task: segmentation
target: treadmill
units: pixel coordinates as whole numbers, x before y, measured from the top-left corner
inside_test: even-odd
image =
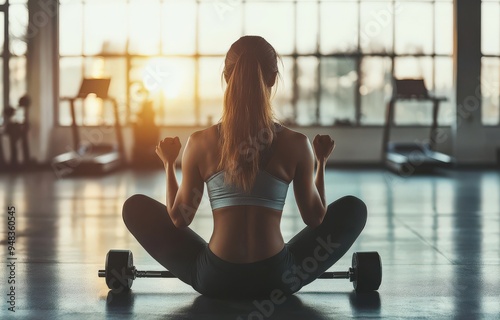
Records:
[[[414,172],[428,172],[440,168],[449,168],[453,166],[455,161],[451,156],[434,150],[438,125],[437,122],[440,102],[448,100],[444,97],[439,97],[431,96],[425,86],[423,79],[394,79],[394,89],[392,98],[387,105],[386,114],[386,122],[384,127],[383,140],[383,161],[386,167],[392,171],[401,174],[410,174]],[[414,142],[402,143],[390,142],[390,130],[394,123],[394,108],[397,100],[430,101],[433,103],[433,115],[429,143],[422,143]]]
[[[70,109],[72,121],[71,128],[72,128],[73,150],[56,156],[52,161],[52,166],[55,172],[58,176],[62,176],[71,174],[86,175],[100,175],[114,170],[120,167],[125,163],[123,139],[116,100],[108,96],[108,91],[110,83],[110,78],[104,79],[83,79],[77,96],[73,98],[63,98],[60,100],[65,100],[70,102]],[[117,142],[117,144],[98,144],[90,142],[82,143],[78,126],[76,122],[75,109],[75,101],[78,99],[84,99],[90,94],[94,94],[99,98],[105,101],[110,101],[113,107],[115,122],[114,126]]]

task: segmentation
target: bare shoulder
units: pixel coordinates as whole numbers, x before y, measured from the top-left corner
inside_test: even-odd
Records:
[[[207,145],[207,143],[212,141],[213,140],[215,135],[214,134],[216,129],[215,126],[212,126],[207,128],[193,132],[189,137],[189,140],[190,144],[194,144],[198,147],[202,147]]]
[[[218,163],[218,155],[219,151],[217,147],[217,130],[216,126],[212,126],[207,128],[193,132],[189,138],[189,149],[195,149],[194,153],[197,160],[197,164],[201,175],[205,180],[215,172],[216,172]]]
[[[278,141],[276,150],[281,164],[287,173],[286,176],[288,177],[287,181],[291,181],[294,175],[297,165],[310,155],[310,145],[308,137],[304,134],[283,126],[278,133]]]
[[[299,151],[303,151],[306,146],[307,148],[308,141],[308,137],[302,133],[298,132],[287,127],[283,126],[281,130],[279,131],[278,135],[281,143],[286,146],[287,150]]]
[[[295,178],[296,169],[299,163],[303,162],[304,156],[308,154],[308,139],[306,135],[286,127],[282,126],[278,132],[275,148],[275,153],[274,161],[272,161],[269,169],[272,173],[286,181],[291,181]]]

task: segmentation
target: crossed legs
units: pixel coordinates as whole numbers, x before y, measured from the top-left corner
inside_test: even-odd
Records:
[[[135,195],[126,200],[123,207],[123,218],[127,227],[133,235],[151,256],[185,283],[192,285],[198,255],[207,247],[206,241],[189,228],[177,229],[171,220],[164,205],[157,201],[144,195]],[[293,275],[301,278],[296,290],[314,280],[329,268],[345,254],[357,238],[366,224],[367,212],[365,204],[358,198],[351,196],[347,196],[337,200],[329,205],[323,222],[316,228],[306,227],[291,239],[287,245],[295,259],[297,275]],[[301,273],[297,273],[299,268]]]
[[[173,223],[167,212],[165,205],[151,198],[144,195],[136,194],[127,199],[123,206],[123,219],[128,229],[148,253],[157,261],[181,280],[187,284],[192,285],[192,277],[196,263],[197,256],[203,250],[207,244],[205,240],[189,228],[178,229]]]

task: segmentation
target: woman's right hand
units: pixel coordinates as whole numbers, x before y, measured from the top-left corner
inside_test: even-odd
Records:
[[[165,165],[170,164],[174,164],[179,154],[181,148],[181,144],[179,139],[177,136],[173,138],[171,137],[167,137],[160,141],[156,147],[155,152]]]
[[[314,151],[317,161],[322,162],[326,162],[335,147],[335,142],[331,138],[329,135],[320,135],[318,134],[314,137],[313,144]]]

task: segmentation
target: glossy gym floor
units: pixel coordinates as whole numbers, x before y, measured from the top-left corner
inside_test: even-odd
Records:
[[[317,280],[280,305],[273,306],[259,301],[222,301],[205,298],[177,279],[137,279],[129,296],[110,295],[103,279],[97,277],[97,270],[104,267],[105,255],[110,248],[131,249],[134,254],[134,263],[137,269],[162,269],[138,244],[125,228],[121,218],[121,205],[127,197],[136,193],[144,193],[162,201],[164,197],[164,176],[162,171],[138,172],[121,171],[103,177],[57,179],[51,171],[16,174],[4,174],[0,177],[2,230],[1,270],[2,306],[0,318],[5,319],[305,319],[388,318],[497,319],[500,312],[500,172],[496,170],[462,170],[402,178],[380,169],[361,170],[333,168],[327,170],[327,198],[329,202],[348,193],[362,198],[368,206],[369,217],[365,230],[351,249],[331,270],[346,271],[350,265],[352,252],[376,250],[381,254],[383,265],[383,280],[379,291],[369,295],[357,295],[348,280]],[[16,314],[7,311],[8,277],[6,241],[7,206],[15,206],[16,215],[15,272]],[[299,215],[290,187],[282,221],[283,236],[287,240],[304,226]],[[191,227],[208,240],[212,227],[212,219],[208,201],[205,197]]]

